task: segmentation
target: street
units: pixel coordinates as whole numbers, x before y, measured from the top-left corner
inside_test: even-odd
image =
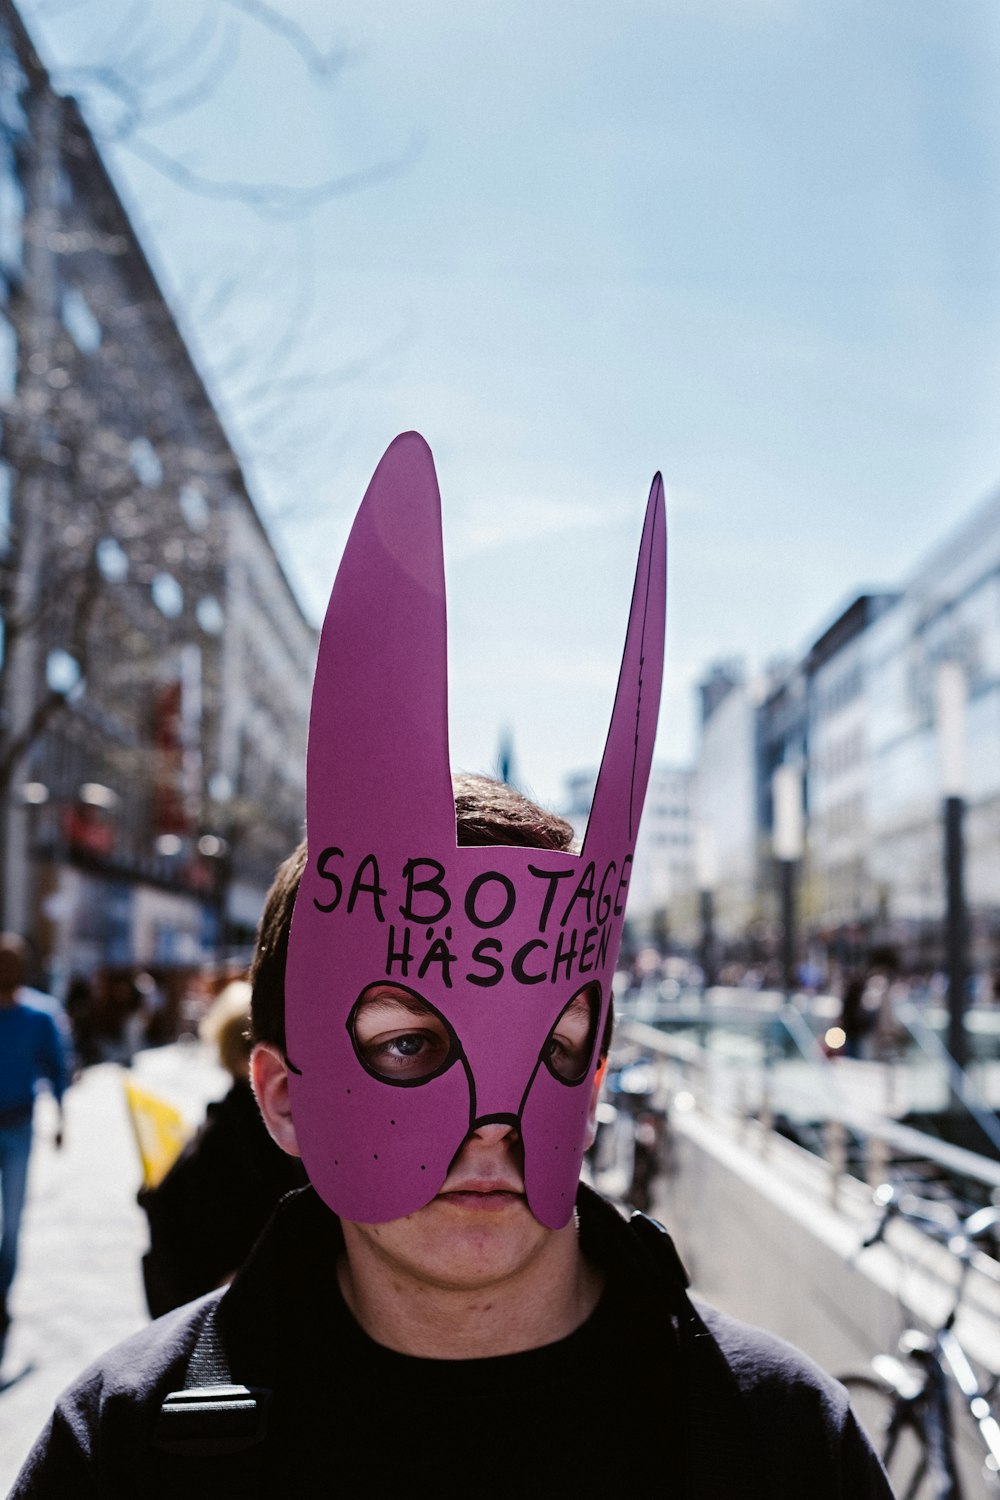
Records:
[[[47,1419],[57,1396],[98,1354],[148,1322],[139,1263],[147,1242],[144,1216],[135,1199],[142,1173],[122,1088],[126,1071],[113,1063],[88,1069],[66,1095],[65,1147],[58,1153],[52,1146],[56,1115],[49,1097],[39,1099],[28,1199],[21,1240],[19,1267],[11,1298],[12,1324],[0,1373],[0,1493],[6,1494],[33,1441]],[[206,1101],[224,1094],[228,1081],[205,1048],[191,1043],[139,1054],[132,1072],[139,1082],[177,1105],[193,1125],[201,1119]]]

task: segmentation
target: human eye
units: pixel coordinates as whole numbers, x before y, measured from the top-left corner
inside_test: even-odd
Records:
[[[448,1038],[433,1031],[410,1031],[402,1034],[376,1038],[362,1047],[365,1060],[374,1071],[388,1076],[421,1077],[437,1070],[448,1053]]]
[[[368,1071],[388,1082],[419,1082],[442,1071],[457,1048],[453,1034],[441,1016],[415,993],[398,986],[372,985],[362,992],[349,1020],[349,1028],[357,1054]]]
[[[563,1082],[577,1082],[585,1076],[592,1055],[600,1007],[600,991],[598,985],[589,985],[574,995],[557,1020],[547,1039],[542,1056],[549,1071]]]

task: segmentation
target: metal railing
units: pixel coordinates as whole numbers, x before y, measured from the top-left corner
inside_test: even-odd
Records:
[[[978,1125],[986,1150],[995,1148],[998,1160],[902,1123],[894,1112],[901,1090],[898,1069],[907,1066],[899,1058],[859,1065],[852,1076],[873,1084],[862,1099],[842,1086],[839,1061],[831,1061],[807,1012],[777,995],[754,995],[750,1005],[716,993],[711,1004],[696,1000],[666,1010],[653,1021],[635,1018],[626,996],[617,1034],[619,1050],[627,1048],[655,1059],[671,1073],[663,1082],[664,1093],[687,1095],[707,1112],[725,1116],[736,1124],[757,1122],[759,1149],[766,1152],[768,1134],[777,1127],[793,1132],[828,1163],[831,1197],[836,1201],[844,1175],[859,1176],[874,1184],[885,1179],[896,1162],[932,1169],[975,1199],[1000,1194],[1000,1128],[980,1092],[954,1065],[936,1034],[913,1005],[900,1006],[897,1016],[925,1062],[941,1071],[945,1094]],[[881,1108],[869,1096],[881,1094]]]

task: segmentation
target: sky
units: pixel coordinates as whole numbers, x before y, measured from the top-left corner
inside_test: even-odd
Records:
[[[320,620],[352,517],[383,449],[400,430],[421,430],[435,454],[442,494],[448,579],[452,757],[466,769],[489,769],[502,731],[513,734],[521,782],[558,805],[566,772],[599,763],[613,699],[645,500],[655,470],[665,477],[670,542],[667,662],[657,759],[684,763],[696,748],[695,684],[711,660],[743,656],[750,671],[804,649],[860,588],[897,584],[1000,480],[1000,10],[994,0],[592,0],[473,7],[455,0],[239,0],[22,0],[22,10],[59,86],[78,93],[245,466],[252,492],[310,619]],[[254,186],[256,206],[225,184]]]

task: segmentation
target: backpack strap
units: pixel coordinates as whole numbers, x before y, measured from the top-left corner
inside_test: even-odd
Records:
[[[633,1235],[656,1260],[660,1274],[665,1274],[678,1293],[684,1294],[690,1285],[690,1278],[672,1238],[663,1224],[637,1209],[629,1217],[628,1226]]]
[[[153,1437],[153,1446],[160,1451],[182,1457],[202,1458],[237,1454],[256,1447],[266,1438],[271,1390],[233,1383],[226,1349],[218,1318],[219,1298],[210,1302],[187,1365],[183,1389],[168,1392],[161,1406]]]

